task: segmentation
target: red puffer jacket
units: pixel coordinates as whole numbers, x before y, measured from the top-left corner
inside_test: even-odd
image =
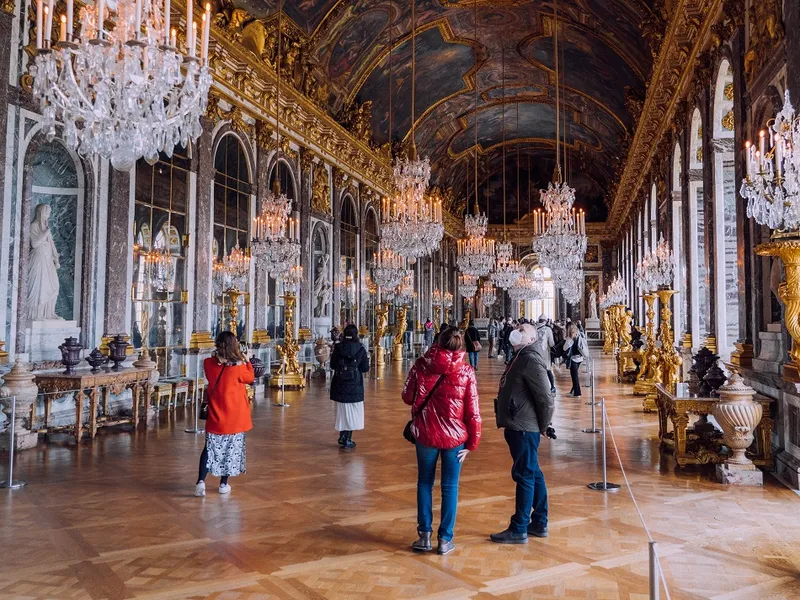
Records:
[[[434,344],[424,356],[418,359],[410,371],[402,393],[403,402],[412,406],[412,414],[416,413],[439,378],[443,377],[423,411],[413,419],[412,432],[417,440],[423,445],[439,449],[452,449],[464,443],[466,449],[473,451],[478,447],[481,434],[481,421],[476,380],[474,369],[463,361],[464,352],[446,350]]]

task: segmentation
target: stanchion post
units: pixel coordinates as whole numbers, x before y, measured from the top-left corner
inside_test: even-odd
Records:
[[[649,544],[649,596],[650,600],[659,600],[660,590],[660,573],[657,556],[657,543],[652,540]]]
[[[602,443],[602,460],[603,480],[601,481],[589,483],[587,487],[594,490],[601,491],[615,491],[620,489],[620,485],[613,483],[609,483],[607,480],[607,463],[606,440],[607,415],[606,413],[605,398],[601,398],[600,402],[601,406],[602,424],[603,426],[601,430],[602,434],[601,445]]]
[[[11,403],[10,439],[9,456],[8,480],[0,483],[0,488],[15,490],[16,489],[20,489],[28,484],[22,480],[14,480],[13,476],[15,449],[16,406],[16,396],[11,396]]]
[[[596,427],[596,404],[595,399],[594,376],[594,371],[593,364],[592,362],[591,377],[591,401],[586,404],[591,404],[591,427],[589,428],[582,429],[582,432],[587,433],[595,434],[600,432],[601,430]]]
[[[194,427],[185,429],[185,433],[196,434],[204,434],[206,430],[199,428],[199,409],[200,409],[198,401],[199,374],[200,354],[198,350],[196,361],[195,383],[193,391]]]
[[[595,393],[594,364],[593,359],[589,358],[587,362],[587,369],[591,364],[590,377],[590,391],[591,393],[589,402],[586,402],[587,405],[593,405],[595,402]]]

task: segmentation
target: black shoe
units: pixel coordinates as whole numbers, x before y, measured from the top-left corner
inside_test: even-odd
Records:
[[[342,447],[344,447],[346,442],[346,437],[345,432],[340,432],[340,434],[338,440],[338,445]]]
[[[451,541],[443,540],[442,538],[438,538],[437,554],[441,555],[445,555],[451,553],[455,548],[455,544]]]
[[[432,532],[423,532],[418,530],[419,539],[413,542],[411,546],[414,551],[421,552],[429,552],[433,549],[431,540]]]
[[[514,532],[509,529],[504,530],[504,531],[490,535],[490,540],[495,543],[504,544],[527,544],[528,540],[528,533],[520,533]]]
[[[544,526],[537,524],[531,523],[527,528],[528,535],[540,538],[544,538],[548,537],[548,530],[546,525]]]
[[[345,442],[343,446],[343,448],[348,449],[352,449],[356,447],[356,443],[352,441],[352,431],[348,431],[346,432],[345,433]]]

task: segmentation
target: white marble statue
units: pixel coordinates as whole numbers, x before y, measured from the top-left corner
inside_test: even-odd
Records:
[[[60,267],[59,257],[49,227],[49,219],[51,212],[51,206],[45,203],[36,205],[34,217],[30,229],[30,246],[27,300],[28,306],[28,315],[31,321],[52,320],[63,320],[54,312],[59,293],[59,281],[57,271]]]
[[[590,293],[589,302],[589,319],[598,319],[597,304],[597,297],[595,289],[592,289]]]
[[[332,297],[332,287],[330,283],[329,263],[330,257],[324,254],[317,270],[313,293],[316,301],[314,312],[314,317],[324,317],[328,315],[328,310]]]

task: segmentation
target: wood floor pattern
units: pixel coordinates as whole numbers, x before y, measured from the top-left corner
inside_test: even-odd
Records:
[[[600,437],[580,432],[589,425],[590,407],[562,395],[570,386],[567,372],[557,372],[556,441],[542,441],[541,462],[549,488],[550,538],[532,539],[527,546],[495,546],[488,541],[488,534],[505,528],[512,511],[514,491],[507,447],[493,421],[492,402],[502,367],[482,356],[478,374],[485,433],[480,448],[468,457],[462,472],[455,552],[446,557],[413,554],[408,548],[415,535],[415,462],[413,450],[400,436],[408,411],[398,398],[405,371],[398,364],[386,369],[382,379],[367,381],[367,430],[353,435],[359,446],[352,452],[339,450],[333,428],[333,406],[319,382],[304,392],[288,392],[289,409],[274,408],[270,398],[259,399],[253,410],[255,428],[247,437],[248,475],[232,479],[232,495],[218,496],[213,477],[205,500],[191,497],[203,438],[185,433],[182,414],[133,434],[102,431],[93,444],[75,446],[43,445],[18,457],[17,474],[30,483],[21,491],[0,493],[0,599],[124,599],[312,600],[353,598],[451,600],[575,598],[637,600],[648,598],[647,538],[626,489],[608,495],[586,489],[586,483],[600,479]],[[777,600],[800,599],[800,498],[767,475],[764,489],[726,488],[712,482],[706,469],[675,470],[673,460],[658,453],[656,416],[640,413],[641,401],[614,381],[610,360],[598,360],[597,397],[607,397],[612,428],[629,478],[652,535],[658,542],[672,600]],[[624,482],[609,440],[610,481]]]

